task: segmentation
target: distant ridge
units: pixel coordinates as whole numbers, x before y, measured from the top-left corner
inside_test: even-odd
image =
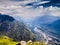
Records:
[[[16,20],[12,17],[8,15],[2,14],[0,14],[0,21],[13,21]]]

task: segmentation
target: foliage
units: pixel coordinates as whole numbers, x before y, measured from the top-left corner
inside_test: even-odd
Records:
[[[46,45],[44,43],[40,42],[31,42],[29,43],[25,44],[27,45]]]
[[[0,45],[16,45],[18,43],[20,42],[18,42],[12,41],[14,40],[6,36],[1,36],[0,39]],[[27,41],[26,45],[46,45],[44,43],[40,42],[30,42],[28,43]]]
[[[1,36],[0,39],[0,45],[16,45],[17,42],[12,41],[12,39],[6,36]]]

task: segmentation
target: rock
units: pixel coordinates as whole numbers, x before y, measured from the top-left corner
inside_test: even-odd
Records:
[[[33,40],[29,40],[28,43],[31,43],[32,41]]]
[[[21,41],[21,43],[20,41],[21,45],[26,45],[26,41]]]

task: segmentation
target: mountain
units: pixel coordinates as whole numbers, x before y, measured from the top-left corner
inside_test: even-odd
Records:
[[[43,25],[43,30],[45,28],[46,31],[44,31],[47,35],[51,35],[48,37],[50,37],[54,40],[51,41],[53,41],[57,44],[55,45],[60,45],[59,41],[60,43],[60,19],[58,19],[52,22],[53,23],[48,23]]]
[[[52,23],[54,25],[52,27],[57,30],[60,30],[60,19],[58,20],[57,20]]]
[[[40,17],[36,17],[34,20],[37,22],[42,23],[47,23],[52,22],[58,19],[59,19],[59,17],[48,15],[44,15]]]
[[[60,30],[60,19],[57,20],[49,24],[46,25],[51,28],[56,30]]]
[[[52,30],[54,34],[58,35],[59,39],[60,38],[59,34],[60,35],[59,31],[60,33],[60,19],[57,20],[49,24],[45,24],[47,28],[51,29]]]
[[[60,19],[60,17],[56,16],[46,15],[42,15],[44,16],[40,16],[36,17],[30,21],[27,22],[27,25],[34,28],[35,26],[39,26],[38,27],[42,25],[54,22],[56,20]]]
[[[42,27],[46,28],[49,27],[45,25],[55,22],[53,21],[55,21],[59,19],[60,19],[60,17],[56,16],[47,15],[43,15],[43,16],[36,17],[30,21],[28,21],[26,25],[34,32],[35,31],[33,31],[35,27],[40,27],[38,28]],[[52,25],[53,25],[54,24],[52,24]]]
[[[0,21],[3,21],[1,22],[6,21],[11,21],[11,22],[15,20],[13,17],[6,15],[2,14],[4,15],[0,14]]]
[[[0,15],[0,31],[4,31],[2,32],[9,30],[11,28],[9,26],[12,24],[10,23],[16,20],[12,17],[7,15],[1,14]]]
[[[35,41],[36,40],[35,36],[26,25],[22,22],[16,20],[12,17],[4,14],[0,14],[0,36],[5,35],[13,39],[15,40],[13,41],[19,41],[23,40],[27,41],[30,40]]]
[[[53,16],[47,15],[43,15],[45,16],[38,17],[27,23],[29,24],[27,24],[28,26],[37,37],[37,39],[44,42],[44,41],[52,45],[53,45],[57,44],[56,45],[60,44],[59,41],[60,43],[60,35],[59,37],[60,33],[60,17]]]

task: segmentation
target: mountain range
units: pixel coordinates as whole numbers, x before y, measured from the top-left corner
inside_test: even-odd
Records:
[[[56,42],[60,42],[60,17],[57,16],[43,15],[44,16],[36,17],[36,18],[32,19],[32,21],[27,22],[27,26],[29,26],[30,29],[32,30],[32,32],[36,35],[37,35],[37,37],[39,36],[40,38],[37,38],[42,40],[41,38],[43,38],[43,39],[45,42],[47,41],[47,42],[50,42],[51,44],[52,45],[52,42],[57,44],[56,45],[59,45]],[[52,39],[50,40],[50,39]],[[57,41],[55,42],[55,41]],[[43,38],[44,37],[44,38]],[[47,39],[46,39],[47,38]],[[50,42],[51,41],[51,42]]]
[[[57,16],[44,15],[39,17],[35,17],[35,18],[33,18],[32,20],[26,22],[24,22],[24,20],[22,21],[20,17],[18,21],[16,17],[13,18],[13,17],[4,14],[0,14],[0,37],[1,35],[5,35],[15,40],[14,41],[21,41],[21,40],[25,40],[25,41],[32,40],[32,41],[35,41],[38,40],[38,41],[41,41],[53,45],[55,44],[58,45],[58,43],[57,42],[60,42],[60,36],[59,35],[60,35],[60,17]],[[15,19],[14,19],[15,18]],[[20,21],[21,20],[21,21]]]
[[[44,16],[39,16],[34,18],[31,20],[26,22],[28,26],[32,28],[33,27],[46,26],[44,25],[51,24],[56,21],[60,19],[60,17],[56,16],[46,15],[42,15]]]

